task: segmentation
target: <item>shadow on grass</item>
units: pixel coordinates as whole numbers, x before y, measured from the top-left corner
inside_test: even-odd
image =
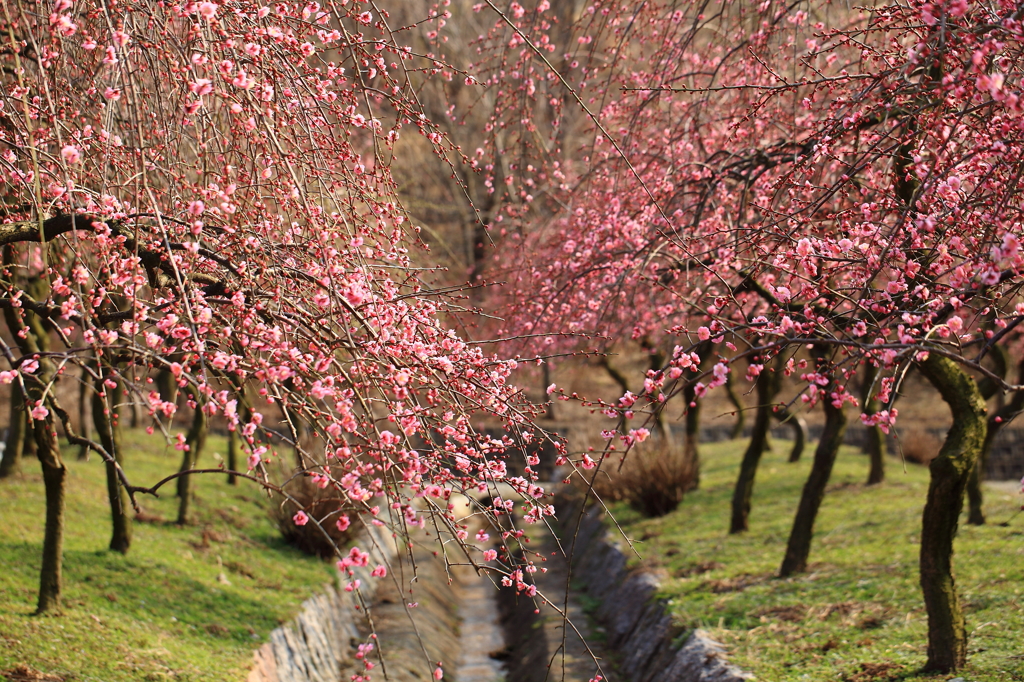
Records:
[[[65,589],[64,596],[65,611],[81,610],[115,620],[120,618],[149,623],[164,629],[176,628],[187,638],[189,631],[203,629],[205,633],[196,632],[195,638],[209,640],[209,635],[249,643],[254,633],[266,633],[279,625],[279,620],[259,597],[259,588],[236,576],[231,577],[240,584],[209,585],[178,568],[142,557],[125,556],[107,551],[71,551],[65,551],[64,572]],[[1,564],[9,580],[22,585],[37,583],[40,562],[40,547],[29,543],[0,543]],[[35,595],[22,588],[21,594],[7,594],[5,599],[0,599],[0,614],[29,618],[35,610]],[[208,573],[211,567],[196,563],[196,569]],[[267,549],[288,551],[285,546]]]

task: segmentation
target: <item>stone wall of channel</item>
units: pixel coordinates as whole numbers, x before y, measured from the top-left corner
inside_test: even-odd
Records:
[[[353,665],[355,648],[361,640],[362,618],[354,607],[359,603],[357,593],[344,591],[339,585],[327,585],[322,593],[309,599],[302,604],[299,615],[291,622],[272,631],[267,641],[255,652],[253,665],[246,682],[339,682],[343,671]],[[360,539],[360,546],[368,549],[371,555],[369,566],[355,568],[355,578],[361,581],[362,599],[372,601],[380,581],[370,575],[371,567],[380,564],[390,565],[396,554],[394,540],[379,528],[371,526]]]
[[[659,585],[656,575],[648,571],[629,568],[626,555],[609,538],[602,510],[594,505],[580,518],[579,502],[565,500],[558,506],[565,528],[577,529],[572,565],[574,578],[584,584],[587,593],[599,603],[594,614],[606,632],[608,646],[618,654],[618,671],[624,679],[634,682],[740,682],[752,679],[752,675],[732,665],[726,660],[724,648],[699,629],[687,633],[674,624],[666,601],[658,597]],[[562,547],[568,547],[572,540],[563,532]]]
[[[701,630],[685,632],[675,625],[665,600],[659,598],[657,577],[649,571],[629,567],[627,557],[610,539],[599,507],[592,507],[580,518],[580,500],[560,495],[556,505],[562,524],[560,547],[572,550],[572,584],[583,586],[591,603],[598,604],[590,613],[591,624],[578,624],[582,629],[603,631],[601,647],[608,663],[613,662],[613,669],[607,677],[612,682],[743,682],[754,677],[729,664],[723,647]],[[509,640],[510,682],[532,682],[556,678],[549,677],[544,658],[555,668],[558,661],[550,654],[572,643],[563,638],[559,628],[543,627],[544,615],[537,615],[529,604],[517,612],[510,606],[514,596],[504,595],[503,613]],[[573,600],[580,602],[580,595],[569,595],[569,612]],[[545,633],[553,641],[544,642]]]

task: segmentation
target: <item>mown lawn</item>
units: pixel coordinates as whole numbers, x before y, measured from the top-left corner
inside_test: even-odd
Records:
[[[223,681],[244,679],[254,651],[270,631],[293,616],[302,602],[332,580],[333,566],[301,554],[282,543],[267,513],[267,501],[255,486],[245,481],[230,488],[222,475],[196,475],[195,526],[175,527],[176,503],[173,484],[162,489],[160,499],[141,499],[149,522],[136,524],[133,545],[127,557],[108,551],[109,518],[104,469],[98,458],[79,463],[71,450],[65,453],[70,468],[65,553],[65,609],[60,616],[34,617],[44,510],[44,494],[37,461],[25,460],[22,475],[0,482],[0,672],[24,664],[78,681],[197,680]],[[177,470],[180,452],[143,432],[125,430],[126,471],[134,482],[150,484]],[[213,452],[226,453],[225,439],[211,436],[201,465],[213,466]]]
[[[921,516],[928,482],[927,468],[888,459],[887,481],[879,486],[865,487],[868,459],[851,448],[842,451],[817,523],[809,573],[785,580],[776,577],[802,486],[811,464],[808,455],[798,464],[786,463],[788,443],[777,441],[762,462],[757,479],[749,532],[742,536],[727,535],[732,487],[745,442],[704,445],[702,487],[687,497],[677,511],[661,519],[645,520],[623,505],[612,509],[645,560],[664,569],[663,591],[682,627],[703,627],[729,648],[731,659],[763,681],[804,680],[947,680],[957,675],[920,675],[926,652],[926,617],[918,585],[917,562]],[[968,619],[970,665],[958,674],[970,682],[1024,681],[1024,513],[1002,526],[1020,508],[1021,496],[1010,483],[986,487],[987,526],[967,526],[965,514],[956,544],[955,573]]]

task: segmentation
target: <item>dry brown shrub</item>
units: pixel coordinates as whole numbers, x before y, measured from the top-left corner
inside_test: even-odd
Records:
[[[672,448],[661,440],[635,445],[626,455],[623,462],[612,457],[604,463],[594,481],[594,490],[606,501],[624,501],[646,517],[657,517],[670,513],[677,508],[686,492],[693,489],[697,474],[693,461],[685,456],[681,448]]]
[[[336,524],[340,515],[351,508],[351,503],[343,493],[332,486],[321,488],[307,476],[296,476],[283,489],[292,499],[277,494],[271,513],[279,528],[285,541],[306,553],[328,559],[335,555],[335,547],[342,548],[355,536],[356,526],[354,522],[346,531],[340,531]],[[296,525],[293,519],[300,506],[310,518],[303,526]],[[355,514],[349,514],[354,520]]]
[[[926,466],[937,457],[942,444],[941,440],[927,430],[915,427],[900,433],[897,452],[901,452],[905,460]]]

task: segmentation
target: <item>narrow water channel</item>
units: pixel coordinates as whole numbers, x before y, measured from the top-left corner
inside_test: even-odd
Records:
[[[460,620],[459,631],[460,663],[455,673],[455,682],[503,682],[506,678],[506,673],[501,659],[506,648],[496,600],[496,588],[486,576],[478,576],[468,567],[461,567],[458,577],[461,584],[461,598],[458,609]]]
[[[364,642],[374,641],[388,679],[400,682],[431,681],[438,662],[443,662],[443,680],[465,682],[587,682],[599,675],[607,682],[626,682],[614,674],[612,661],[601,647],[602,631],[590,621],[578,596],[571,589],[567,602],[565,598],[569,567],[554,538],[543,526],[530,526],[531,558],[541,570],[532,575],[539,592],[551,599],[550,605],[538,596],[532,599],[505,588],[497,589],[490,576],[478,575],[470,566],[445,566],[443,560],[434,554],[436,539],[423,538],[414,553],[416,568],[414,576],[406,557],[381,584],[370,607],[376,638],[364,627]],[[346,682],[362,671],[352,668],[340,678]],[[372,674],[374,680],[385,678],[379,667]],[[569,625],[561,613],[568,615]]]

